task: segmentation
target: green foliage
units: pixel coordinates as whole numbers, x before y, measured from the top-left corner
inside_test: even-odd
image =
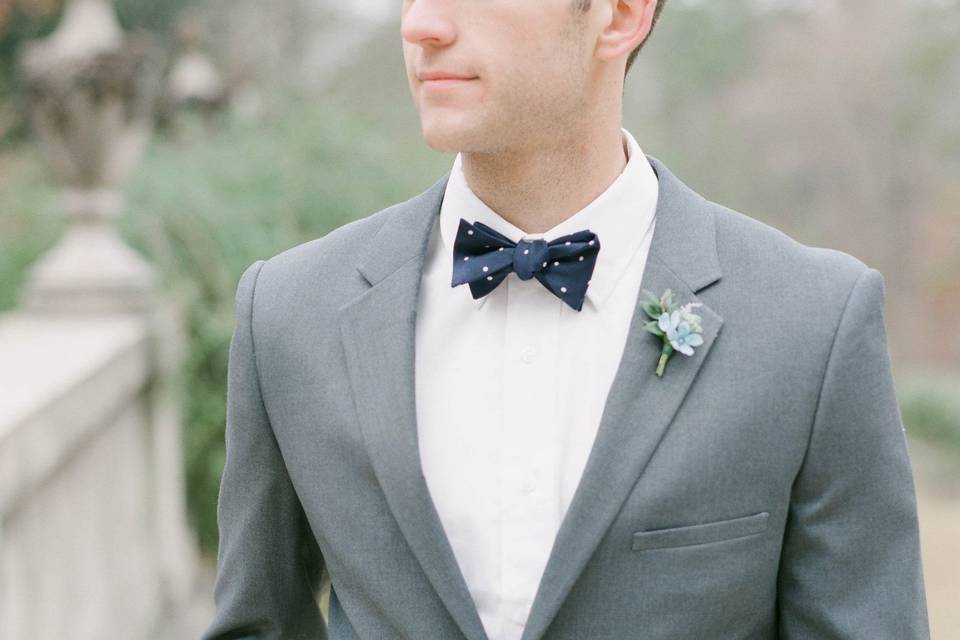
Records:
[[[960,371],[921,371],[906,375],[898,385],[898,398],[905,427],[910,434],[915,434],[952,451],[960,457]]]
[[[419,193],[449,169],[449,159],[428,149],[395,142],[399,138],[328,103],[310,98],[280,98],[261,123],[246,123],[228,116],[223,130],[209,130],[196,117],[181,118],[175,138],[155,138],[125,189],[126,212],[120,223],[121,235],[153,264],[166,288],[164,294],[186,308],[190,345],[179,385],[185,406],[185,458],[189,512],[207,556],[215,555],[217,542],[216,501],[224,460],[224,435],[228,347],[234,324],[234,295],[241,271],[254,261],[322,235],[343,224]],[[24,147],[13,162],[0,154],[0,167],[17,165],[13,181],[0,183],[0,212],[15,211],[16,216],[0,216],[0,304],[10,308],[23,279],[23,269],[57,238],[63,223],[56,187],[44,180],[45,172],[32,148]]]
[[[48,35],[56,26],[59,19],[59,11],[52,11],[45,14],[41,12],[27,12],[15,1],[9,9],[4,19],[0,20],[0,116],[2,116],[6,101],[19,107],[21,100],[21,81],[17,65],[17,56],[20,48],[25,42]],[[22,139],[26,133],[25,121],[5,126],[0,121],[0,149]],[[6,126],[12,127],[6,131]]]
[[[46,14],[25,12],[16,1],[0,29],[0,68],[9,71],[13,65],[19,45],[28,40],[38,38],[48,34],[54,29],[59,19],[59,12],[55,11]]]
[[[44,166],[37,151],[31,147],[25,147],[16,155],[0,155],[0,239],[0,311],[15,306],[17,294],[26,276],[26,270],[44,250],[52,246],[61,233],[65,223],[58,194],[47,181]]]
[[[113,0],[118,19],[123,27],[128,30],[143,28],[163,37],[172,33],[174,28],[177,15],[183,9],[204,4],[199,0]]]
[[[755,53],[756,39],[762,32],[762,25],[770,18],[758,12],[749,2],[736,2],[687,5],[683,3],[669,4],[657,24],[655,33],[640,55],[652,55],[659,68],[669,70],[658,77],[665,110],[669,112],[685,104],[693,97],[714,100],[725,85],[748,68]]]

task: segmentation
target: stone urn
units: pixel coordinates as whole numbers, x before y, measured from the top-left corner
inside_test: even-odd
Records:
[[[60,26],[48,38],[27,43],[20,53],[32,128],[57,181],[63,186],[64,205],[70,220],[66,233],[31,269],[20,299],[21,310],[39,312],[102,312],[146,310],[154,285],[154,274],[146,261],[120,238],[115,223],[124,206],[120,186],[138,162],[152,131],[153,114],[161,85],[160,49],[147,32],[124,33],[108,0],[68,0]]]

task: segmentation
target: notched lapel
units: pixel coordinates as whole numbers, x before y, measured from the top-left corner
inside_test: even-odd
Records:
[[[642,328],[649,319],[642,308],[643,296],[639,294],[621,361],[611,387],[596,437],[580,481],[556,537],[521,640],[540,640],[627,498],[662,439],[718,337],[724,319],[697,296],[697,292],[721,278],[713,214],[706,201],[683,184],[658,159],[647,156],[658,175],[659,193],[654,234],[641,286],[659,296],[669,287],[676,303],[698,302],[702,305],[694,310],[702,319],[703,341],[689,357],[677,352],[670,357],[662,377],[654,374],[662,345],[661,339]]]
[[[447,175],[421,196],[401,204],[371,240],[358,268],[372,287],[339,310],[339,324],[360,426],[371,461],[389,507],[410,547],[437,593],[466,638],[470,640],[486,640],[486,634],[429,492],[422,470],[418,445],[415,400],[415,323],[417,300],[428,239],[446,184]]]

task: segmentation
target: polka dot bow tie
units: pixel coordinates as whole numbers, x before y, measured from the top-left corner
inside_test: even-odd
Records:
[[[600,246],[598,237],[587,229],[560,237],[548,242],[542,239],[513,241],[481,222],[472,224],[461,218],[454,246],[452,288],[468,282],[474,299],[484,296],[497,287],[510,272],[514,272],[522,280],[536,279],[545,287],[575,310],[580,312],[595,264]]]

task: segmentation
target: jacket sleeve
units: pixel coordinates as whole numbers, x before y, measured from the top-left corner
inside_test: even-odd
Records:
[[[805,459],[794,481],[779,570],[777,605],[779,636],[782,640],[929,639],[929,632],[922,573],[914,483],[888,355],[884,321],[885,284],[881,272],[867,266],[853,285],[840,319],[826,367]]]
[[[253,337],[253,304],[256,282],[264,261],[258,259],[241,274],[236,293],[236,321],[229,349],[225,443],[226,459],[220,486],[217,511],[219,534],[216,581],[214,590],[215,618],[202,636],[202,640],[326,640],[327,634],[317,601],[323,561],[289,477],[262,400]]]

